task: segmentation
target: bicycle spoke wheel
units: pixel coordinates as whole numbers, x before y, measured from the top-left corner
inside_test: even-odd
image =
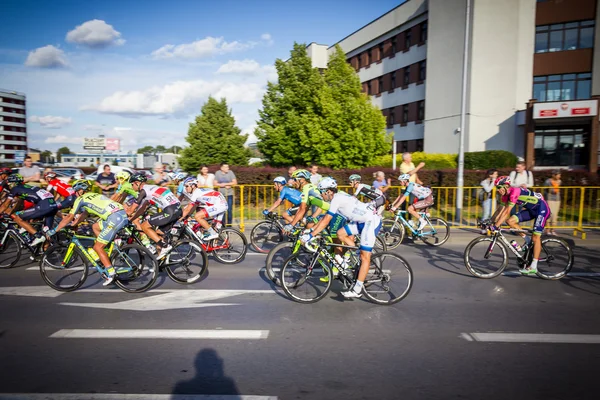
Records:
[[[488,279],[493,278],[501,274],[508,264],[508,254],[504,245],[500,241],[496,241],[493,245],[494,239],[489,237],[481,237],[475,239],[467,245],[464,254],[464,260],[467,270],[473,275],[479,278]]]
[[[205,251],[195,242],[186,240],[187,241],[181,241],[173,245],[173,248],[166,258],[165,265],[169,277],[174,281],[181,284],[191,284],[197,282],[204,274],[208,265],[208,257]]]
[[[278,244],[284,240],[284,237],[277,224],[269,221],[263,221],[256,225],[252,230],[250,236],[250,241],[254,250],[261,253],[267,253]]]
[[[7,269],[12,267],[16,265],[20,259],[22,251],[22,247],[20,242],[15,233],[9,230],[7,234],[5,231],[5,237],[3,236],[4,240],[0,247],[0,269]]]
[[[233,228],[224,228],[219,234],[219,238],[211,241],[210,246],[215,259],[222,263],[231,264],[238,263],[244,259],[247,251],[247,240],[244,234]]]
[[[573,263],[573,254],[571,249],[567,243],[564,240],[556,238],[550,238],[542,240],[542,249],[537,266],[537,275],[544,279],[555,280],[560,279],[566,275],[571,270]]]
[[[400,223],[399,223],[393,219],[383,219],[382,223],[381,232],[385,240],[388,249],[394,249],[400,245],[404,239],[405,231]]]
[[[395,304],[405,298],[411,290],[413,283],[413,275],[411,267],[405,259],[398,255],[388,252],[372,255],[368,274],[363,287],[363,291],[366,297],[371,301],[378,304],[387,305]]]
[[[265,272],[266,276],[278,286],[281,286],[280,272],[284,265],[286,260],[292,255],[294,248],[294,242],[284,242],[279,244],[272,249],[267,256],[265,263]],[[301,245],[299,248],[302,249]]]
[[[449,239],[450,235],[450,229],[448,223],[444,219],[440,218],[430,218],[428,224],[422,229],[420,237],[422,241],[431,246],[439,246],[445,243]]]
[[[82,286],[88,275],[88,267],[78,250],[74,246],[63,246],[59,244],[52,246],[44,253],[40,262],[40,272],[43,279],[47,285],[58,291],[70,292]]]
[[[282,269],[281,274],[282,286],[287,295],[295,301],[302,303],[312,303],[320,300],[329,292],[332,280],[331,268],[324,268],[320,262],[316,262],[312,271],[309,268],[315,253],[299,252],[289,257],[286,261]]]
[[[121,289],[126,292],[133,293],[146,291],[153,285],[157,278],[158,270],[156,260],[146,248],[136,244],[130,244],[122,247],[119,252],[115,247],[111,256],[111,261],[116,273],[115,284]]]

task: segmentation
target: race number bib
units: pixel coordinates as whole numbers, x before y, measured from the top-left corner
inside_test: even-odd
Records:
[[[107,208],[111,214],[117,212],[121,210],[121,209],[118,205],[113,203],[109,203],[107,207]]]
[[[52,194],[47,191],[43,189],[41,189],[36,192],[36,193],[39,198],[43,200],[51,198],[53,198]]]
[[[179,202],[179,200],[171,193],[164,197],[164,200],[170,205],[178,204]]]

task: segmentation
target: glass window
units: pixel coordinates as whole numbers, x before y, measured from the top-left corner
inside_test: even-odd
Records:
[[[407,123],[408,121],[408,113],[409,115],[408,108],[408,104],[406,104],[402,106],[403,108],[402,114],[403,113],[402,117],[402,121],[403,123]]]
[[[418,101],[418,113],[417,117],[418,121],[422,121],[424,120],[425,112],[425,103],[424,101],[420,101],[419,103]]]
[[[577,81],[577,90],[576,99],[589,99],[591,96],[591,80],[579,80],[581,81]]]
[[[397,47],[397,40],[395,35],[391,40],[391,50],[392,54],[394,54],[398,51],[396,49]]]
[[[561,96],[560,100],[573,100],[576,98],[575,89],[576,84],[574,80],[572,81],[563,81],[562,85],[562,89]]]
[[[410,66],[408,66],[404,68],[404,86],[408,86],[410,82]]]
[[[411,46],[411,44],[412,34],[410,29],[406,31],[405,36],[405,49],[409,49]]]
[[[426,63],[425,61],[421,61],[419,64],[419,79],[420,81],[424,81],[426,77]]]
[[[587,21],[583,21],[579,24],[582,26],[593,26],[595,25],[595,21],[593,20],[589,20]]]
[[[548,35],[547,31],[542,33],[536,33],[535,42],[535,52],[538,53],[543,53],[548,51]]]
[[[382,60],[384,57],[384,45],[385,44],[381,43],[378,45],[379,53],[379,60]]]
[[[577,22],[572,22],[574,23],[566,23],[565,26],[566,29],[571,28],[577,28],[578,24]]]
[[[534,82],[546,82],[547,80],[547,76],[537,76],[533,78]]]
[[[578,39],[578,30],[576,29],[569,29],[564,31],[564,50],[572,50],[577,49]]]
[[[588,27],[580,29],[579,48],[591,48],[593,47],[594,37],[593,39],[594,33],[594,28],[592,27]]]
[[[559,138],[558,151],[559,161],[559,165],[571,165],[572,161],[574,136],[572,135],[561,135]]]
[[[553,30],[562,30],[564,28],[564,24],[554,24],[550,26],[550,29]]]
[[[557,101],[561,100],[561,89],[560,91],[561,83],[559,82],[549,82],[547,85],[547,101]]]
[[[594,42],[594,29],[595,21],[591,20],[589,21],[575,22],[563,24],[559,24],[536,26],[535,47],[535,52],[538,53],[574,50],[584,48],[593,48]]]
[[[391,88],[389,89],[394,89],[396,86],[396,73],[395,71],[391,73]]]
[[[548,76],[548,81],[560,81],[561,79],[561,75],[552,75]]]
[[[378,80],[378,93],[382,93],[383,91],[383,77],[379,77]]]
[[[393,108],[390,109],[389,120],[389,126],[393,126],[395,123],[395,109]]]
[[[356,58],[358,58],[358,68],[359,70],[362,66],[362,55],[360,55]]]
[[[551,31],[550,34],[549,47],[548,51],[551,52],[561,51],[562,49],[562,44],[563,32],[561,31]]]
[[[580,79],[583,78],[591,78],[591,73],[581,73],[576,76]]]
[[[367,94],[370,95],[372,94],[372,88],[371,81],[368,81],[367,84]]]
[[[370,48],[367,52],[367,65],[370,65],[372,62],[372,52]]]
[[[427,40],[428,26],[427,20],[421,24],[421,33],[420,42],[424,42]]]
[[[546,84],[544,83],[536,83],[538,84],[534,84],[533,91],[533,98],[538,100],[540,102],[545,102],[546,100]]]

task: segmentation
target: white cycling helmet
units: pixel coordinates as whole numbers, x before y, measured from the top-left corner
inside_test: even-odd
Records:
[[[408,174],[403,174],[398,177],[399,182],[400,181],[406,181],[410,180],[410,175]]]
[[[173,178],[173,180],[182,181],[180,180],[186,179],[184,178],[188,175],[186,173],[180,172],[181,173],[176,173]]]
[[[185,185],[183,186],[189,186],[194,185],[198,186],[198,181],[196,178],[192,177],[188,177],[188,178],[184,180],[183,184]]]
[[[278,183],[282,185],[286,185],[287,183],[287,179],[286,181],[285,177],[279,176],[273,180],[274,183]]]
[[[320,191],[323,191],[329,189],[333,189],[337,188],[337,183],[334,178],[329,177],[325,177],[319,181],[317,186]]]

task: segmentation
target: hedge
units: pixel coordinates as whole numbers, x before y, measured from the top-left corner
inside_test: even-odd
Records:
[[[472,170],[487,170],[491,168],[511,168],[515,166],[518,158],[511,152],[500,150],[488,150],[490,151],[472,152],[465,152],[464,168]],[[412,160],[416,166],[421,162],[425,162],[427,168],[435,170],[454,169],[458,166],[458,154],[442,154],[418,152],[412,153]],[[377,158],[374,164],[392,168],[392,155],[385,155]],[[402,161],[402,154],[397,154],[396,160],[398,166]]]

